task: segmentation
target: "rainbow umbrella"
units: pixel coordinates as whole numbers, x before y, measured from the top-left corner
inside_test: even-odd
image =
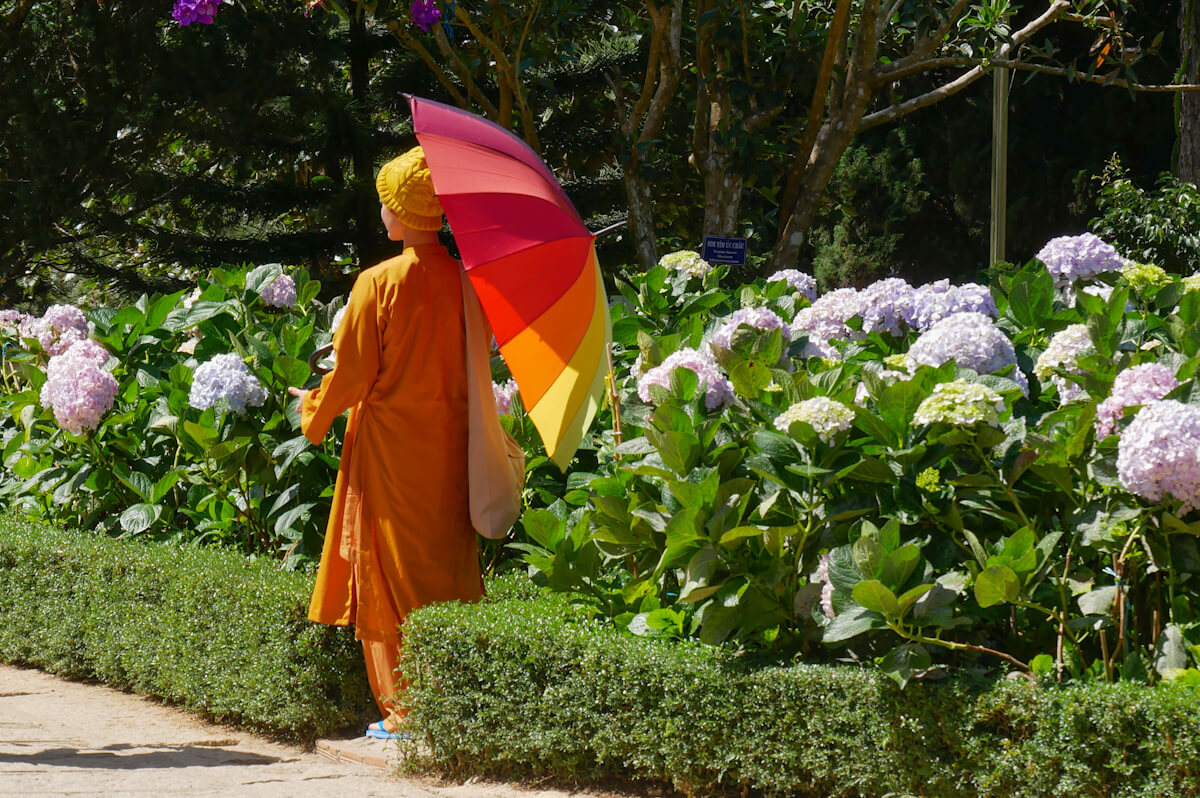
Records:
[[[552,460],[564,471],[603,400],[606,354],[611,338],[611,323],[594,245],[595,234],[589,231],[556,179],[532,149],[508,130],[467,111],[407,94],[416,137],[423,148],[435,188],[453,232],[465,268],[518,388],[524,405]]]

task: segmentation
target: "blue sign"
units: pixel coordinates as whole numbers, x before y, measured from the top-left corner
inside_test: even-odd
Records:
[[[711,264],[745,265],[747,253],[747,239],[745,238],[705,235],[703,239],[703,259]]]

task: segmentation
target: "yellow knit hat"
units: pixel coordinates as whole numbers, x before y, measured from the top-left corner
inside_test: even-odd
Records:
[[[412,230],[441,230],[443,210],[435,194],[430,174],[422,148],[418,146],[385,164],[378,173],[376,184],[381,202]]]

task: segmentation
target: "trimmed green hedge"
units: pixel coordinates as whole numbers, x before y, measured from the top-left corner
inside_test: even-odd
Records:
[[[771,795],[828,796],[1174,796],[1200,796],[1200,696],[1186,687],[1121,684],[1038,686],[1022,681],[955,678],[936,684],[912,683],[903,691],[877,672],[857,666],[751,665],[721,651],[694,644],[634,638],[577,618],[559,599],[497,599],[473,606],[450,604],[427,607],[409,616],[406,671],[413,680],[411,721],[431,750],[429,764],[446,771],[552,776],[569,780],[614,777],[665,781],[690,794],[746,789]]]
[[[225,550],[186,548],[63,532],[38,524],[0,517],[0,661],[31,665],[62,675],[91,679],[176,702],[216,718],[290,739],[309,740],[360,722],[373,710],[360,647],[348,630],[314,624],[305,619],[313,576],[280,570],[274,562],[251,563],[241,554]]]

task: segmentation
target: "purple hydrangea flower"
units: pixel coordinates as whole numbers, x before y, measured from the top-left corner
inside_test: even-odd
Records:
[[[678,368],[685,368],[694,372],[699,378],[700,387],[705,391],[705,401],[707,409],[714,410],[732,401],[734,394],[733,386],[725,376],[721,373],[717,364],[710,355],[692,348],[682,348],[668,356],[661,364],[646,371],[638,381],[637,392],[641,400],[649,404],[654,402],[649,388],[656,385],[669,390],[671,374]]]
[[[259,295],[266,306],[281,308],[292,308],[297,302],[297,292],[295,282],[291,276],[283,274],[260,291]]]
[[[1051,339],[1046,350],[1038,358],[1034,371],[1040,380],[1049,380],[1058,390],[1060,404],[1066,404],[1082,397],[1085,392],[1081,386],[1065,377],[1063,373],[1073,375],[1082,375],[1084,371],[1077,362],[1080,357],[1094,350],[1086,324],[1073,324],[1055,334]]]
[[[1065,236],[1051,239],[1035,256],[1046,265],[1058,287],[1069,286],[1077,280],[1090,278],[1104,272],[1119,271],[1125,263],[1113,247],[1091,233],[1075,236]]]
[[[20,336],[37,339],[43,350],[51,357],[64,353],[73,344],[86,338],[89,332],[88,322],[79,308],[69,305],[52,305],[40,318],[28,317],[20,323]]]
[[[442,15],[441,9],[431,0],[413,0],[411,7],[411,19],[415,25],[425,32],[429,32],[440,20]]]
[[[919,331],[926,331],[943,319],[956,313],[975,312],[996,318],[998,314],[994,301],[987,287],[976,283],[968,283],[958,286],[951,285],[948,280],[944,279],[923,285],[916,289],[912,301],[912,314],[908,322]]]
[[[952,360],[960,367],[971,369],[980,374],[996,373],[1010,366],[1014,367],[1010,377],[1027,393],[1028,385],[1025,375],[1016,366],[1015,350],[1011,342],[987,315],[975,312],[952,314],[938,322],[920,336],[910,349],[909,358],[916,364],[938,367]]]
[[[911,323],[914,311],[915,289],[905,280],[898,278],[887,278],[873,283],[858,293],[863,332],[868,333],[873,332],[888,333],[895,337],[899,337],[903,334],[902,325]]]
[[[796,315],[791,325],[792,339],[805,334],[808,338],[808,343],[803,353],[804,357],[817,356],[840,360],[841,355],[831,342],[835,340],[861,340],[865,334],[845,326],[848,320],[861,314],[861,303],[858,291],[852,288],[842,288],[822,295],[809,307],[801,309]]]
[[[780,330],[785,348],[790,339],[790,330],[781,317],[769,309],[760,307],[753,307],[739,309],[728,316],[723,324],[713,333],[710,344],[714,350],[719,349],[732,350],[732,337],[739,328],[744,325],[760,331]]]
[[[1122,434],[1118,448],[1117,470],[1121,483],[1128,491],[1150,502],[1158,502],[1169,496],[1183,503],[1183,513],[1200,506],[1200,409],[1174,400],[1161,400],[1144,407]]]
[[[493,382],[492,386],[498,414],[502,415],[510,413],[512,401],[514,396],[518,391],[517,385],[514,379],[509,379],[503,384]]]
[[[47,369],[47,377],[40,394],[41,405],[51,409],[61,428],[78,436],[85,430],[95,430],[102,417],[112,406],[119,387],[115,378],[102,368],[110,355],[100,345],[88,338],[74,343],[62,353],[51,357]]]
[[[175,0],[171,14],[179,26],[187,26],[195,23],[212,24],[221,4],[221,0]]]
[[[1118,420],[1122,418],[1126,407],[1146,405],[1161,399],[1180,384],[1168,367],[1155,363],[1147,363],[1124,370],[1115,378],[1110,396],[1098,404],[1096,411],[1095,429],[1097,440],[1113,434]]]
[[[218,355],[196,368],[189,397],[190,406],[199,410],[207,409],[220,399],[224,398],[235,413],[242,415],[248,407],[262,406],[266,398],[266,391],[237,354],[227,353]]]
[[[775,272],[766,278],[766,282],[774,282],[785,281],[795,291],[811,302],[816,300],[817,294],[817,287],[815,279],[810,275],[795,269],[786,269]]]

